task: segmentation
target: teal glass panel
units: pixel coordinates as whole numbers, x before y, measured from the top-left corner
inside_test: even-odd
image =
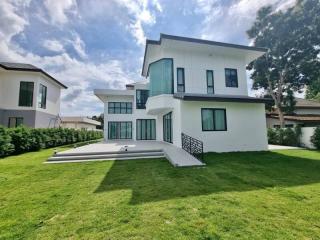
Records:
[[[149,74],[150,86],[149,84],[150,92],[150,96],[154,96],[162,94],[173,94],[173,60],[171,59],[162,59],[158,61],[150,64],[149,67]]]
[[[215,130],[226,130],[226,126],[225,121],[226,121],[225,116],[225,110],[215,110],[215,115],[214,113],[215,121]]]
[[[205,132],[206,131],[214,130],[213,111],[209,109],[203,109],[202,112],[202,128]]]

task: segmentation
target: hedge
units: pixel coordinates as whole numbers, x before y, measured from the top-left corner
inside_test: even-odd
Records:
[[[314,133],[311,137],[311,141],[314,146],[316,149],[320,150],[320,126],[318,126],[317,128],[316,126]]]
[[[103,131],[94,131],[80,130],[61,128],[32,129],[23,126],[15,128],[6,128],[0,125],[0,157],[32,151],[69,144],[86,141],[99,139],[103,137]]]
[[[301,127],[297,125],[294,129],[292,128],[269,128],[268,131],[268,143],[271,144],[279,145],[294,146],[298,146],[300,145]]]

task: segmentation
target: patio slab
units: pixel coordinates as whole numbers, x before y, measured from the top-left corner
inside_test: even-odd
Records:
[[[269,150],[279,150],[294,149],[302,149],[304,148],[289,146],[277,145],[273,145],[269,144],[268,147]]]

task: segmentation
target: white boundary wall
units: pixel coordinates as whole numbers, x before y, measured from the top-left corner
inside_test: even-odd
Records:
[[[301,144],[303,147],[310,148],[314,148],[314,147],[310,140],[311,136],[314,134],[315,128],[316,127],[302,127],[302,131],[301,138],[300,137]]]

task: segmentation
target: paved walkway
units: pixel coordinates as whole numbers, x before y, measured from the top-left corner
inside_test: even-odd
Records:
[[[269,150],[279,150],[294,149],[302,149],[304,148],[289,146],[277,145],[273,145],[269,144],[268,147]]]
[[[127,149],[127,152],[130,153],[148,151],[163,151],[166,158],[175,166],[183,167],[188,166],[201,166],[206,165],[182,149],[175,146],[171,144],[165,142],[155,141],[135,141],[119,140],[117,141],[110,141],[92,144],[87,145],[72,149],[57,153],[57,157],[60,154],[72,154],[83,155],[103,153],[113,153],[122,152]],[[113,158],[108,160],[114,160]]]

